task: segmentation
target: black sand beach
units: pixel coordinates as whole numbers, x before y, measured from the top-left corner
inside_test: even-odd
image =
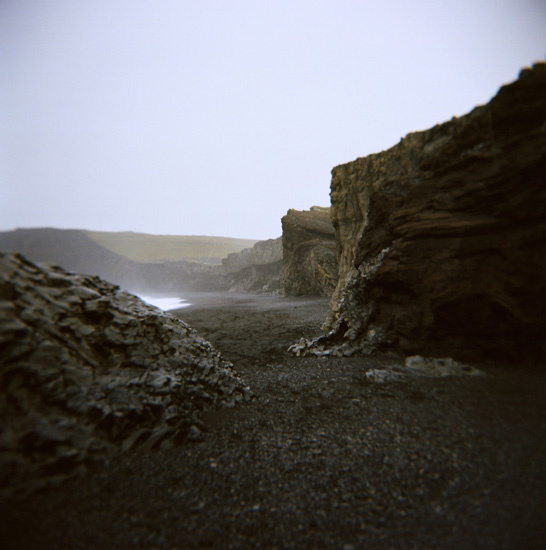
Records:
[[[364,374],[368,369],[400,360],[391,354],[346,358],[294,358],[285,351],[290,344],[318,333],[329,305],[326,299],[208,294],[186,297],[193,305],[175,312],[232,361],[256,396],[250,404],[205,415],[202,426],[181,447],[116,455],[97,465],[86,475],[20,501],[1,503],[0,547],[7,549],[94,549],[317,548],[349,550],[359,548],[542,549],[546,540],[546,377],[536,369],[508,367],[491,363],[478,366],[487,372],[487,377],[445,378],[416,378],[409,381],[379,384],[370,382]]]

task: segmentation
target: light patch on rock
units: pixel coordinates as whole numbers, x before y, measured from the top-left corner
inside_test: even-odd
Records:
[[[439,378],[469,376],[486,376],[484,372],[471,365],[456,361],[452,358],[444,358],[424,357],[420,355],[406,357],[404,365],[395,365],[382,369],[371,369],[366,372],[366,379],[371,382],[376,383],[382,383],[400,381],[415,377]]]

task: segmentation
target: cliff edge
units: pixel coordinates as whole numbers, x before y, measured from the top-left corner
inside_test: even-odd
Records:
[[[338,250],[340,280],[332,297],[326,335],[291,347],[298,353],[349,355],[356,352],[368,352],[382,345],[393,346],[406,354],[447,355],[473,360],[491,357],[514,359],[545,357],[546,347],[546,177],[546,64],[542,63],[521,71],[518,81],[502,87],[487,105],[477,107],[468,114],[425,131],[409,134],[391,149],[333,168],[331,186],[332,216]]]
[[[313,295],[330,297],[334,290],[337,280],[337,270],[336,247],[334,228],[330,219],[330,209],[315,206],[308,211],[299,211],[290,209],[282,219],[282,230],[283,264],[280,281],[281,293],[286,296]]]

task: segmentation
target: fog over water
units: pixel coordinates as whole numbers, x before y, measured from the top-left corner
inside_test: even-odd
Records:
[[[290,209],[329,204],[330,170],[336,165],[391,147],[409,132],[428,128],[487,102],[502,84],[515,80],[521,68],[545,57],[546,49],[546,2],[539,0],[389,0],[378,2],[363,0],[277,0],[173,1],[115,0],[5,0],[0,3],[0,230],[45,226],[186,235],[217,235],[256,239],[275,238],[281,234],[280,218]]]
[[[155,296],[139,295],[139,298],[145,302],[158,308],[164,311],[168,311],[172,310],[179,309],[192,305],[184,299],[179,297],[172,296],[168,297],[164,296]]]

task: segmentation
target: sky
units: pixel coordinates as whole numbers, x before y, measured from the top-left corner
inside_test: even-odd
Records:
[[[0,231],[34,226],[184,235],[209,235],[256,239],[280,237],[282,216],[290,209],[306,210],[315,205],[328,206],[332,167],[392,147],[406,134],[434,126],[488,102],[501,85],[514,81],[522,68],[544,59],[546,52],[546,2],[539,0],[155,0],[0,0]]]

